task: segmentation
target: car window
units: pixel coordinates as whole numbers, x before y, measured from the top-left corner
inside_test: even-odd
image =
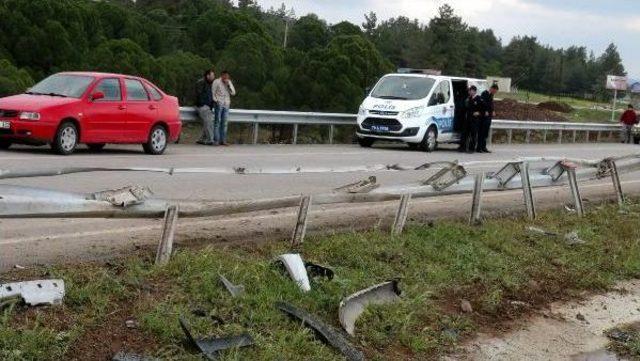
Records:
[[[28,90],[26,94],[39,95],[45,95],[67,97],[80,98],[95,79],[94,77],[88,76],[62,73],[49,76]]]
[[[108,79],[102,79],[94,89],[93,93],[100,92],[104,93],[104,98],[97,101],[118,101],[122,100],[121,88],[119,80],[115,78]]]
[[[150,99],[141,81],[133,79],[125,79],[125,83],[127,94],[127,101],[145,101]]]
[[[434,90],[433,94],[429,101],[429,106],[444,104],[448,103],[451,95],[450,92],[450,86],[448,81],[444,80],[439,83]]]
[[[149,84],[146,84],[150,95],[153,100],[157,101],[162,99],[162,95],[158,90],[158,89],[153,86]]]

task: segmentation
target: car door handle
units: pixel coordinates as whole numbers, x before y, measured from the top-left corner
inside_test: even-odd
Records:
[[[126,106],[124,105],[119,105],[118,108],[120,110],[126,110]]]
[[[155,110],[158,108],[154,105],[149,105],[149,109],[151,110]]]

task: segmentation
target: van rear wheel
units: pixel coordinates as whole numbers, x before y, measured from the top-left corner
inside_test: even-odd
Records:
[[[368,148],[372,146],[375,141],[375,139],[366,137],[362,138],[359,137],[358,140],[359,145],[362,147]]]
[[[421,147],[424,151],[428,152],[432,152],[436,150],[437,148],[437,132],[436,128],[432,126],[433,127],[429,127],[421,143]]]

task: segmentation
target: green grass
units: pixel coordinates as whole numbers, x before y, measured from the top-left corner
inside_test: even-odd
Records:
[[[610,342],[607,348],[615,353],[622,358],[626,360],[636,361],[640,360],[640,324],[629,324],[609,330],[605,334],[610,338]]]
[[[606,103],[578,98],[558,96],[547,95],[534,92],[530,92],[525,90],[521,90],[516,93],[511,93],[499,92],[495,97],[504,99],[508,98],[517,100],[521,102],[538,104],[537,103],[549,101],[555,101],[564,102],[574,107],[586,107],[591,108],[595,106],[603,107],[610,106],[610,103]]]
[[[335,280],[314,282],[310,292],[302,293],[292,281],[271,264],[276,255],[290,251],[285,242],[275,242],[259,246],[222,246],[217,244],[201,249],[180,249],[165,268],[153,266],[148,253],[107,265],[95,264],[29,270],[2,276],[15,278],[62,277],[68,283],[64,306],[32,309],[6,308],[0,320],[0,360],[42,360],[107,358],[113,356],[109,345],[114,337],[125,340],[123,348],[176,360],[198,360],[197,354],[186,347],[177,320],[180,314],[186,316],[198,336],[218,336],[248,331],[256,340],[257,346],[224,352],[222,360],[341,360],[341,355],[314,338],[312,332],[287,318],[274,308],[275,301],[286,301],[313,313],[331,325],[338,327],[337,314],[340,300],[355,291],[389,279],[399,278],[403,296],[400,302],[369,308],[356,324],[356,336],[350,340],[373,360],[430,359],[448,352],[479,330],[490,329],[503,321],[521,316],[526,311],[512,301],[522,301],[538,307],[551,301],[570,297],[582,290],[605,290],[618,280],[639,277],[640,270],[640,205],[633,204],[623,213],[611,205],[594,207],[583,220],[561,211],[542,214],[535,225],[564,234],[576,230],[587,243],[579,246],[566,246],[562,237],[554,238],[531,234],[525,229],[530,223],[521,219],[489,220],[480,228],[453,221],[429,225],[412,224],[400,238],[380,231],[308,238],[300,250],[306,260],[332,267],[336,274]],[[223,274],[234,283],[245,284],[247,293],[234,300],[218,282],[218,274]],[[474,314],[462,314],[459,305],[462,299],[470,300]],[[134,331],[126,328],[123,323],[128,317],[137,320],[140,327]],[[201,310],[215,318],[194,316],[193,309]],[[101,338],[104,344],[91,348],[85,345]]]

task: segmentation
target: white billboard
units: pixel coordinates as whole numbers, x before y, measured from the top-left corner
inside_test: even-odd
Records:
[[[624,91],[628,89],[628,84],[627,78],[622,76],[618,76],[609,75],[607,76],[606,85],[607,89]]]

